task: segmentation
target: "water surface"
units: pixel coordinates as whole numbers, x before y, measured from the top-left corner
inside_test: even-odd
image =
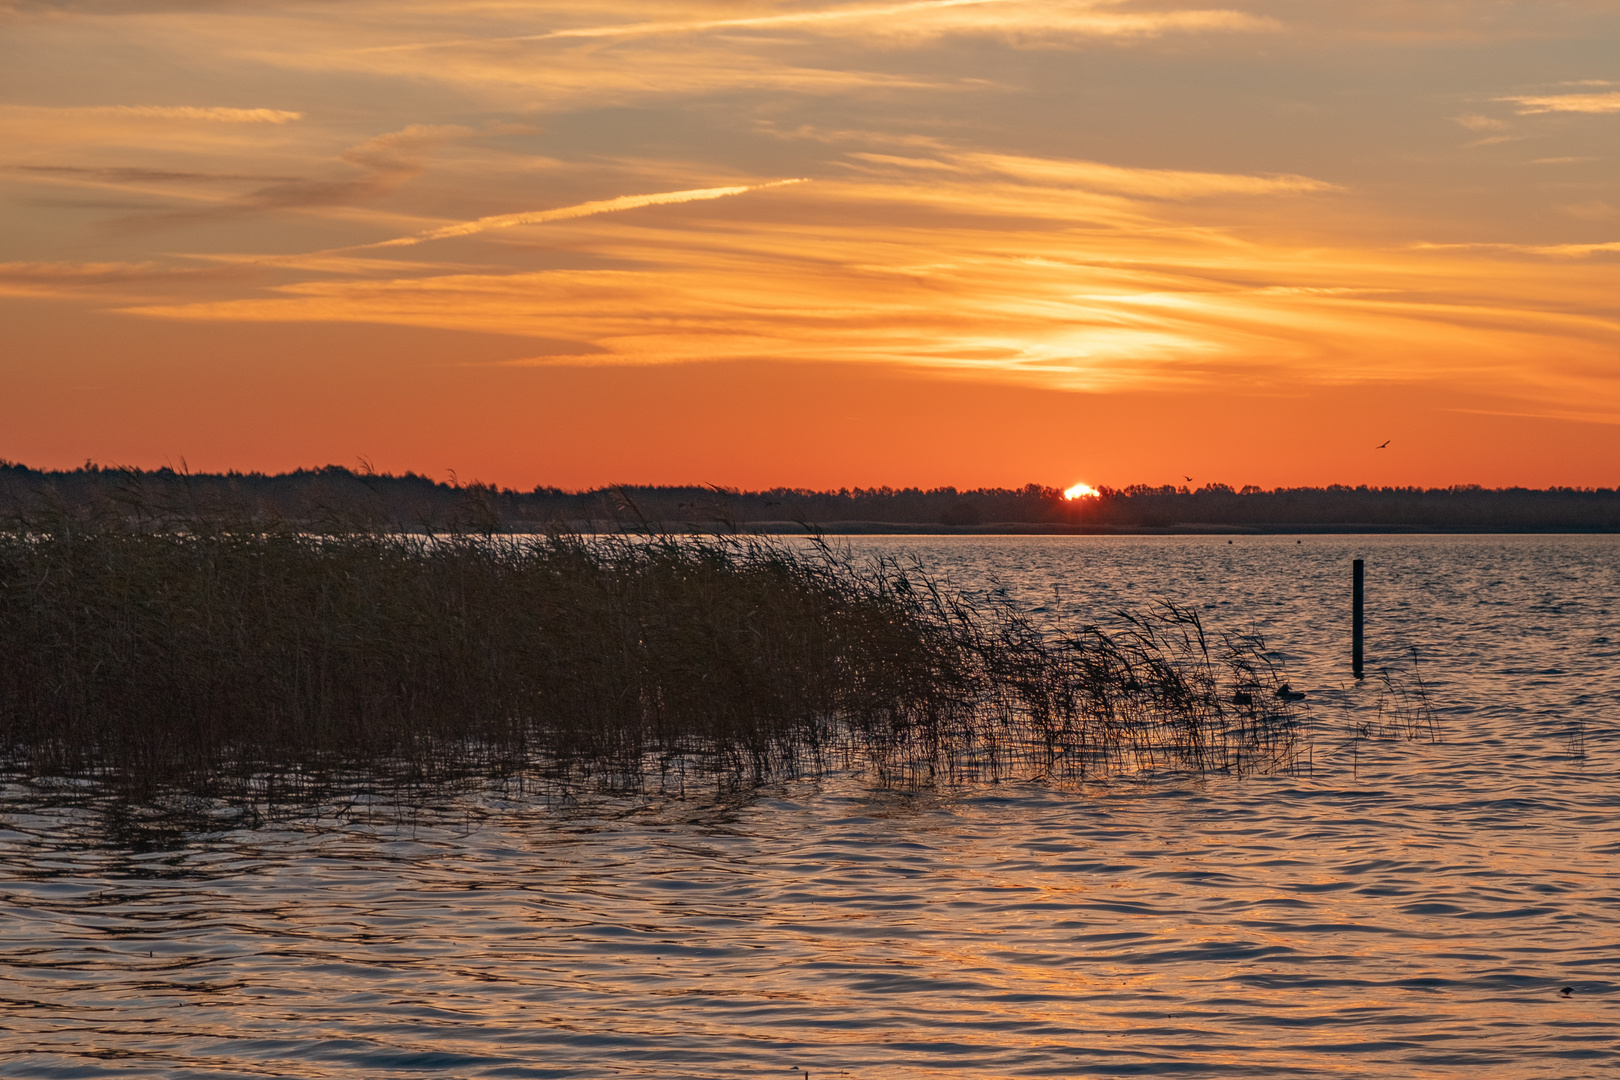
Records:
[[[1603,537],[1329,537],[1239,538],[859,538],[857,552],[909,552],[971,593],[999,590],[1044,617],[1106,621],[1109,609],[1162,597],[1196,605],[1213,626],[1265,632],[1318,708],[1310,772],[1269,777],[1112,776],[1069,791],[1023,782],[886,792],[851,774],[784,782],[749,797],[542,798],[492,786],[405,818],[362,800],[309,820],[166,835],[129,827],[97,807],[13,786],[0,801],[0,1075],[640,1077],[819,1076],[1588,1076],[1620,1066],[1620,845],[1614,714],[1620,695],[1620,539]],[[1358,738],[1376,696],[1347,677],[1350,558],[1368,560],[1368,669],[1408,662],[1413,646],[1439,708],[1440,743]]]

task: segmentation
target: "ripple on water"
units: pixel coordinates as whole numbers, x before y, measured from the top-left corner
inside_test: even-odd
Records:
[[[1577,1076],[1615,1069],[1620,953],[1613,704],[1619,697],[1620,542],[1590,537],[1269,539],[908,538],[904,544],[969,588],[1000,584],[1017,601],[1075,616],[1154,593],[1207,604],[1221,626],[1245,620],[1287,646],[1296,683],[1321,701],[1312,775],[1237,779],[1117,778],[1068,792],[1022,783],[907,792],[874,790],[850,775],[784,783],[748,801],[577,801],[566,812],[492,789],[407,821],[361,805],[338,817],[134,842],[91,809],[12,787],[0,803],[0,1075],[649,1077],[812,1076]],[[1349,738],[1364,697],[1343,674],[1344,569],[1352,555],[1369,559],[1369,661],[1392,661],[1416,644],[1442,713],[1440,745]]]

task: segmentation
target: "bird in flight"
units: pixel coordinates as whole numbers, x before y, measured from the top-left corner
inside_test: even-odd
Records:
[[[1184,474],[1184,480],[1188,482],[1190,482],[1194,479],[1190,476],[1185,476]]]
[[[1376,449],[1382,449],[1386,448],[1392,442],[1392,438],[1379,445]]]

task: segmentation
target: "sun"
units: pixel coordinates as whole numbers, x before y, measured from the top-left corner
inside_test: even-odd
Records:
[[[1068,500],[1075,500],[1085,498],[1095,498],[1099,496],[1099,491],[1086,483],[1077,483],[1063,491],[1064,498]]]

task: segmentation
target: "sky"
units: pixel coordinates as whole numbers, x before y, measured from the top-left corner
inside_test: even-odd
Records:
[[[0,458],[35,466],[118,465],[277,471],[333,463],[522,487],[654,483],[768,487],[1131,484],[1620,486],[1620,4],[1612,0],[656,0],[243,0],[0,0]]]

